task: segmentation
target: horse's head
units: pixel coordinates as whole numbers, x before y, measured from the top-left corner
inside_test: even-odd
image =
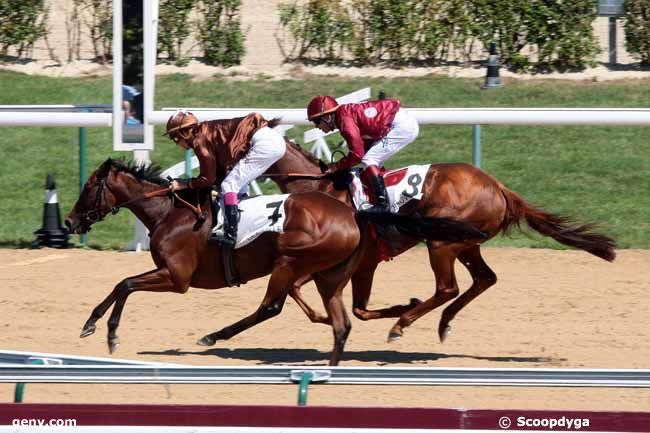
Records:
[[[148,166],[137,165],[132,162],[126,163],[120,160],[113,160],[109,158],[92,174],[86,183],[80,196],[72,210],[64,222],[71,233],[83,234],[89,231],[92,225],[101,220],[110,213],[116,213],[120,207],[127,207],[144,197],[143,190],[156,188],[160,191],[165,192],[168,185],[167,181],[160,178],[160,168],[154,165]]]
[[[114,170],[114,160],[108,159],[93,173],[85,184],[80,196],[65,221],[65,225],[70,233],[81,234],[88,232],[94,223],[100,221],[113,210],[117,199],[107,184]]]

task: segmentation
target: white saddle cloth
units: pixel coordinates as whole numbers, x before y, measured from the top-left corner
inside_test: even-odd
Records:
[[[423,194],[423,184],[430,165],[413,165],[399,169],[390,171],[383,174],[384,179],[387,189],[391,212],[397,212],[401,206],[412,200],[420,200]],[[366,188],[361,182],[360,177],[361,169],[352,170],[354,177],[353,181],[350,185],[350,189],[356,209],[361,210],[372,206]]]
[[[239,203],[240,217],[238,228],[237,241],[235,247],[236,249],[244,246],[253,241],[263,233],[268,232],[282,232],[286,214],[284,206],[285,200],[289,197],[289,193],[282,195],[263,195],[244,200]],[[223,233],[224,216],[221,208],[217,216],[217,223],[213,230],[216,233]]]

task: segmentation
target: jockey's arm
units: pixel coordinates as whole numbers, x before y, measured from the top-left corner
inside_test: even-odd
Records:
[[[200,172],[198,177],[192,178],[184,182],[181,181],[181,187],[177,189],[192,188],[199,189],[213,186],[216,181],[216,169],[217,167],[215,155],[210,150],[209,144],[207,142],[204,137],[196,137],[193,150],[199,161],[200,167]]]
[[[347,169],[359,163],[365,153],[364,143],[359,129],[353,118],[347,116],[340,119],[339,126],[339,132],[345,140],[349,149],[349,154],[337,162],[336,167],[337,170]]]
[[[210,147],[204,137],[198,137],[195,143],[194,150],[200,164],[200,172],[198,177],[190,179],[188,183],[188,187],[193,188],[203,188],[212,187],[216,180],[216,174],[217,164],[215,155],[210,151]]]

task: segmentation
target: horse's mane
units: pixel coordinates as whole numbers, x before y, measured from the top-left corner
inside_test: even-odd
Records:
[[[113,167],[119,172],[125,172],[131,174],[137,179],[151,182],[163,186],[168,186],[169,182],[161,177],[160,177],[163,170],[160,166],[155,164],[143,165],[131,160],[125,160],[124,158],[114,159],[108,158],[104,164],[107,167]]]
[[[317,166],[319,166],[319,159],[315,157],[312,153],[304,149],[297,143],[287,138],[285,138],[285,140],[286,144],[296,150],[303,156],[312,163]]]

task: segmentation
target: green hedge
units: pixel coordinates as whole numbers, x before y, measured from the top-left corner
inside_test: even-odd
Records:
[[[0,0],[0,56],[6,56],[11,48],[15,49],[17,57],[21,57],[26,54],[32,49],[35,42],[45,36],[46,32],[46,24],[48,13],[43,0]]]
[[[240,12],[241,0],[160,0],[158,42],[159,56],[180,65],[185,64],[188,60],[181,48],[184,41],[193,33],[202,49],[204,61],[209,64],[229,66],[240,63],[244,53],[244,36],[240,27]],[[0,56],[6,56],[12,48],[18,57],[27,56],[36,41],[46,36],[48,13],[43,0],[0,0]],[[112,37],[112,0],[73,0],[72,15],[68,17],[71,21],[74,41],[68,41],[68,61],[78,57],[80,38],[90,38],[97,61],[105,61],[110,57]],[[190,15],[194,10],[199,18],[195,21],[190,21]]]
[[[239,9],[241,5],[241,0],[201,0],[197,2],[193,0],[163,0],[160,4],[158,43],[159,54],[166,54],[166,59],[180,66],[186,64],[188,59],[186,54],[182,52],[182,44],[190,35],[192,30],[203,52],[203,59],[207,64],[229,66],[239,64],[244,54],[244,36],[241,30]],[[194,22],[190,20],[190,15],[194,10],[199,18]]]
[[[626,48],[630,54],[640,59],[642,65],[646,67],[650,66],[650,0],[626,0],[625,5],[625,24]]]
[[[281,26],[291,37],[293,45],[285,44],[284,49],[287,60],[341,61],[345,59],[364,64],[375,64],[385,62],[396,64],[423,62],[430,64],[448,63],[459,57],[461,61],[470,61],[472,51],[477,47],[487,51],[490,41],[497,41],[504,65],[516,70],[549,70],[580,69],[593,65],[595,56],[599,53],[591,25],[596,16],[596,3],[592,0],[574,0],[570,2],[552,2],[545,0],[361,0],[353,2],[342,0],[311,0],[301,6],[293,2],[280,4]]]

